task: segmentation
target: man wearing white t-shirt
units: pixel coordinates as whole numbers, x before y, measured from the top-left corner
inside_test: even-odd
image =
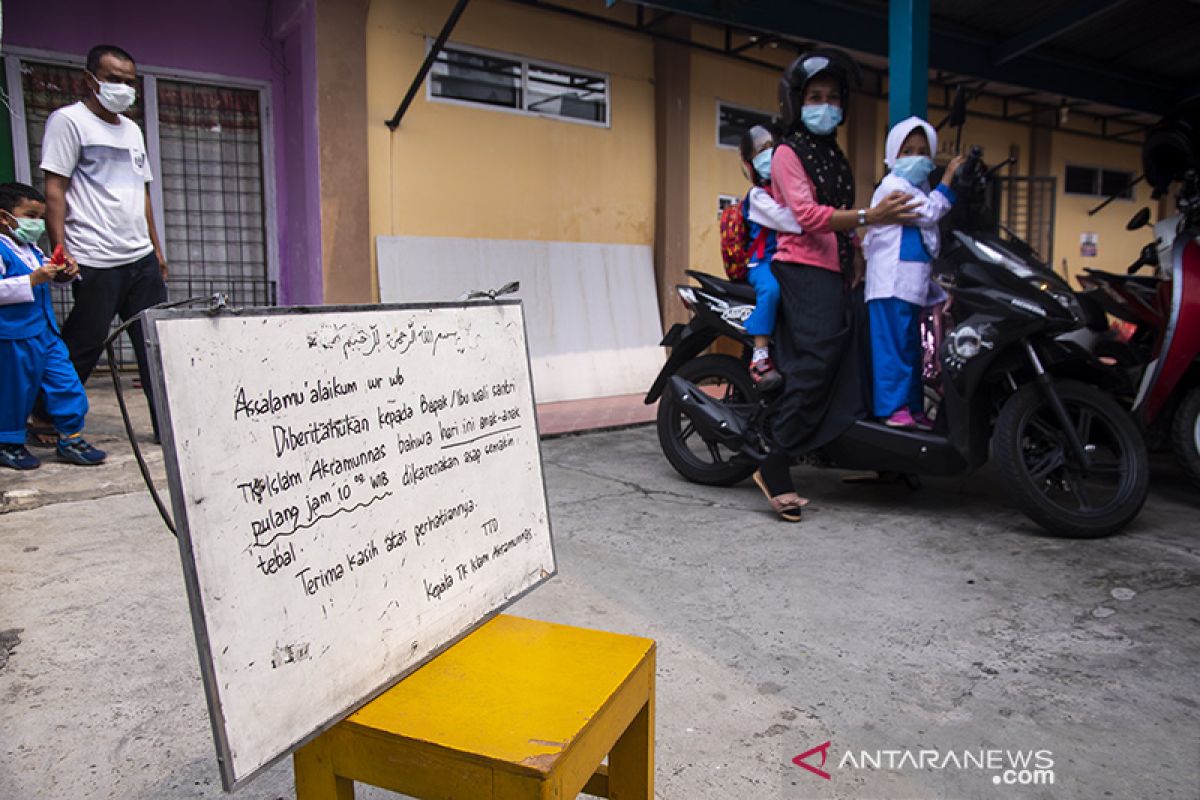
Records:
[[[153,179],[141,129],[123,114],[136,100],[137,72],[132,56],[116,46],[102,45],[92,48],[87,57],[88,96],[81,101],[54,111],[46,122],[41,165],[46,177],[46,222],[51,248],[62,245],[69,263],[78,263],[81,279],[73,284],[74,305],[61,331],[80,380],[86,382],[98,360],[114,314],[125,320],[166,299],[167,266],[154,227],[148,183]],[[139,323],[128,330],[135,352],[142,384],[149,404],[157,442],[158,428],[147,369],[143,333]]]

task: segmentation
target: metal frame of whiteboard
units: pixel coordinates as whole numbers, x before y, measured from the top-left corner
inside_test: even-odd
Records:
[[[191,537],[187,520],[186,505],[183,501],[169,405],[166,394],[156,322],[160,320],[206,318],[226,316],[250,317],[311,315],[355,311],[369,312],[438,309],[462,309],[494,305],[521,305],[522,328],[531,399],[536,406],[523,303],[519,300],[497,300],[493,302],[463,302],[400,304],[367,304],[236,309],[224,309],[214,312],[201,309],[150,309],[142,313],[144,334],[171,500],[172,510],[205,692],[223,787],[228,792],[239,788],[395,685],[557,574],[557,553],[555,549],[544,472],[542,476],[543,499],[547,509],[547,523],[553,568],[544,577],[487,613],[479,620],[400,674],[388,679],[367,696],[334,715],[311,732],[295,740],[290,746],[249,773],[235,780],[232,775],[232,760],[225,728],[225,719],[218,692],[210,641],[202,608],[200,588],[191,549]],[[534,413],[534,440],[540,442],[540,430]],[[538,462],[541,467],[541,450],[538,446]]]

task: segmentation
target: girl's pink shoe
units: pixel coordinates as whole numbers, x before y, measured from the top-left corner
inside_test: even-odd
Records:
[[[917,428],[924,431],[932,431],[935,425],[934,421],[929,418],[921,411],[911,415],[911,416]]]
[[[913,429],[918,425],[910,413],[907,406],[895,412],[888,418],[884,422],[888,427],[906,429]]]

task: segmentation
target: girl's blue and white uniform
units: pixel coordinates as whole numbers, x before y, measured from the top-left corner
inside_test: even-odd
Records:
[[[0,398],[0,444],[24,444],[26,437],[26,422],[39,390],[46,394],[46,409],[60,436],[67,437],[82,431],[88,407],[87,397],[61,337],[51,302],[51,288],[47,282],[33,287],[29,276],[46,261],[45,256],[36,246],[16,243],[10,236],[0,234]]]
[[[919,327],[923,307],[945,299],[945,293],[931,278],[932,260],[940,250],[938,223],[949,211],[955,199],[953,192],[941,184],[931,192],[926,182],[918,186],[890,172],[877,187],[871,202],[872,208],[893,192],[900,191],[921,202],[915,209],[919,219],[915,225],[872,226],[864,237],[863,247],[866,264],[865,296],[869,309],[873,362],[874,410],[877,417],[888,417],[906,406],[913,414],[923,410],[922,366]],[[885,162],[891,168],[906,137],[918,126],[924,130],[932,153],[937,151],[937,133],[929,123],[915,116],[893,126],[887,137]]]

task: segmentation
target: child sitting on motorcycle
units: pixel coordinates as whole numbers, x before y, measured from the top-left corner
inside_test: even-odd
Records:
[[[747,268],[747,280],[755,289],[755,310],[744,322],[746,332],[754,337],[754,348],[750,366],[751,377],[762,391],[771,391],[783,382],[782,376],[775,368],[769,356],[769,338],[774,330],[780,295],[779,285],[771,271],[771,262],[776,249],[776,230],[799,234],[803,232],[791,211],[775,201],[770,192],[770,166],[776,142],[774,135],[766,127],[755,125],[742,135],[740,146],[743,173],[753,184],[743,202],[743,213],[751,243]]]
[[[965,159],[956,155],[948,165],[940,184],[930,192],[927,180],[935,165],[930,155],[937,150],[937,132],[929,123],[915,116],[896,124],[887,135],[885,164],[891,169],[876,189],[871,202],[872,206],[898,190],[921,202],[915,209],[919,220],[913,225],[871,226],[862,242],[867,263],[865,294],[869,312],[873,363],[874,414],[890,427],[928,430],[934,427],[923,411],[922,354],[919,323],[924,306],[944,299],[940,287],[931,281],[931,261],[939,252],[938,222],[950,209],[956,197],[948,184]]]

